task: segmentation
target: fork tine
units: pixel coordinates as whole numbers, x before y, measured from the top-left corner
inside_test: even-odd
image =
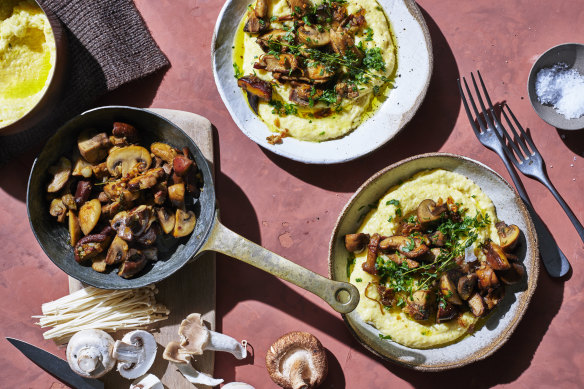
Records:
[[[490,116],[487,111],[484,104],[479,90],[477,86],[475,78],[473,73],[471,71],[471,76],[476,95],[486,121],[487,121],[488,125],[491,129],[495,129],[495,128]]]
[[[509,106],[505,102],[505,106],[509,112],[515,122],[521,133],[531,148],[532,152],[539,153],[539,151],[535,145],[530,134],[527,133],[523,128],[511,110]]]
[[[504,117],[507,123],[511,129],[513,133],[514,137],[514,141],[513,144],[517,144],[524,150],[525,154],[525,159],[526,159],[533,153],[528,149],[527,145],[524,140],[520,137],[505,111],[503,106],[501,110]],[[517,120],[515,124],[518,124]]]
[[[462,101],[468,118],[472,128],[475,133],[475,134],[478,138],[480,136],[480,132],[476,125],[471,113],[470,110],[468,103],[463,91],[460,81],[460,79],[457,79],[457,82]],[[472,96],[468,97],[470,98],[472,102]]]
[[[463,79],[470,102],[476,117],[476,119],[480,127],[483,132],[487,132],[487,127],[481,118],[469,88],[468,83],[467,84],[466,80],[464,76]]]
[[[507,137],[509,142],[511,142],[511,138],[509,137],[501,123],[495,114],[494,107],[491,100],[483,80],[479,70],[477,72],[482,89],[490,109],[491,118],[496,125],[493,126],[498,139],[504,146],[505,141],[504,141],[503,137]],[[499,129],[501,129],[502,134],[499,133]],[[477,88],[475,81],[475,88]],[[474,76],[473,81],[474,83]]]

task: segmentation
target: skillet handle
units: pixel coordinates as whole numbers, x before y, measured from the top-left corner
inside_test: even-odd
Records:
[[[213,250],[240,260],[296,285],[313,293],[328,303],[335,311],[345,314],[355,310],[360,298],[357,288],[349,283],[331,280],[309,270],[270,251],[248,240],[225,227],[215,218],[214,224],[207,240],[201,251]]]

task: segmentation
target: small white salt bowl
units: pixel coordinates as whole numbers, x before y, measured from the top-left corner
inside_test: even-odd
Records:
[[[536,85],[537,75],[541,69],[550,68],[559,63],[568,64],[568,68],[577,70],[580,74],[584,76],[584,45],[577,43],[566,43],[551,48],[541,55],[536,61],[531,69],[527,85],[529,97],[532,105],[537,114],[547,123],[557,128],[567,130],[576,130],[584,128],[584,115],[574,119],[568,119],[557,111],[551,104],[542,104],[539,100],[536,91]]]

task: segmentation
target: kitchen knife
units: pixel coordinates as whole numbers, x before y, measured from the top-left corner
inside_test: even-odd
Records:
[[[61,381],[74,388],[81,389],[104,389],[104,383],[96,379],[90,379],[82,377],[73,372],[67,362],[54,355],[26,342],[17,339],[6,337],[7,340],[27,357],[41,368]]]

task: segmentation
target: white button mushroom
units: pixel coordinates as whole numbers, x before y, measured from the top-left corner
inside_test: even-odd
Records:
[[[70,340],[68,344],[66,353],[68,362],[72,370],[83,377],[92,378],[97,378],[102,377],[114,367],[116,360],[110,355],[115,341],[109,334],[101,330],[90,329],[77,332]]]
[[[119,361],[117,367],[119,372],[122,377],[132,379],[142,376],[148,371],[154,362],[156,356],[157,344],[152,334],[143,330],[136,330],[126,334],[121,341],[116,341],[112,353],[113,357]]]
[[[328,370],[328,366],[326,356],[326,351],[318,339],[311,334],[304,332],[291,332],[279,338],[270,348],[266,356],[266,365],[269,375],[276,384],[287,389],[307,389],[314,388],[320,385],[326,376]]]
[[[246,383],[240,382],[232,382],[223,386],[221,389],[255,389],[253,386]]]
[[[130,386],[130,389],[164,389],[163,385],[159,378],[152,374],[146,374],[146,375],[139,377],[135,380],[134,380]]]

